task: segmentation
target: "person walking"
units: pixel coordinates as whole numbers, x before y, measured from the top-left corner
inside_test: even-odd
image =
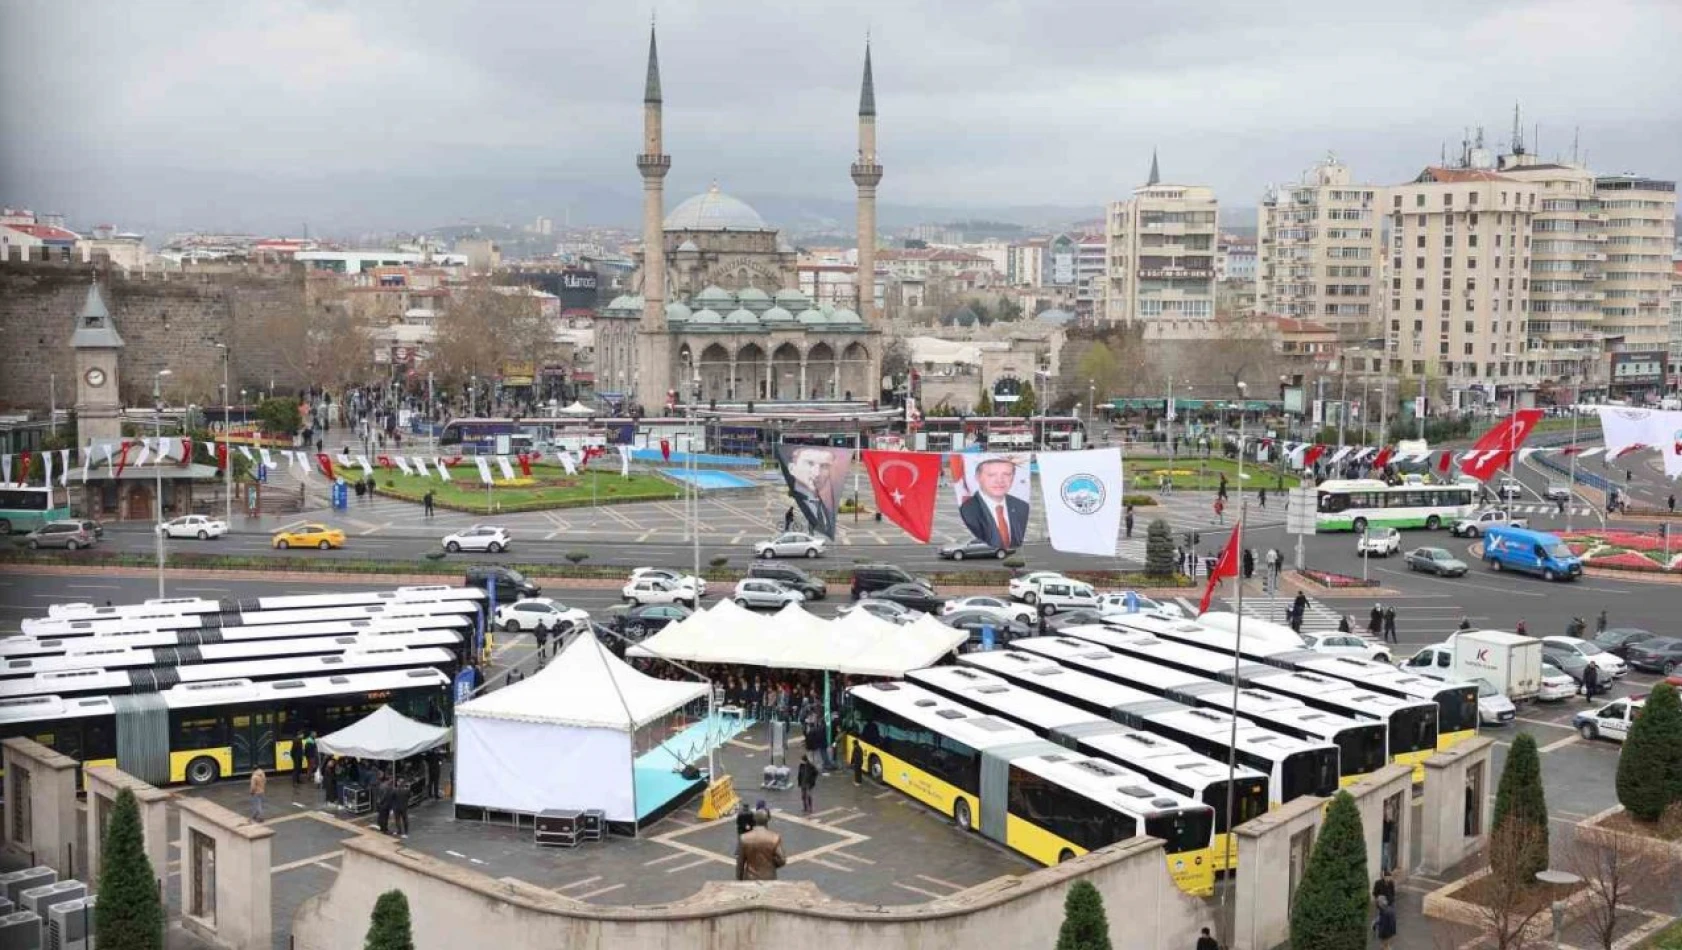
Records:
[[[1293,600],[1291,609],[1292,615],[1290,622],[1293,631],[1300,634],[1308,604],[1305,594],[1299,590]]]
[[[373,787],[372,798],[377,810],[377,826],[381,834],[390,834],[389,828],[392,805],[392,781],[381,771]]]
[[[1260,488],[1258,491],[1258,501],[1260,509],[1265,509],[1267,506],[1267,492],[1265,488]]]
[[[1339,621],[1338,632],[1347,634],[1352,632],[1351,625],[1347,614],[1341,614]]]
[[[809,754],[803,754],[797,773],[797,784],[800,790],[802,814],[813,814],[813,799],[812,795],[818,776],[818,769],[811,761]]]
[[[1468,618],[1463,616],[1457,628],[1457,632],[1462,631],[1467,631],[1472,629],[1472,626]]]
[[[1520,636],[1524,636],[1528,635],[1527,626],[1525,620],[1521,618],[1517,623],[1515,627],[1515,633]]]
[[[1203,927],[1195,946],[1194,950],[1220,950],[1218,942],[1212,935],[1209,927]]]
[[[1374,934],[1378,939],[1381,950],[1390,950],[1393,940],[1397,934],[1397,920],[1393,900],[1381,897],[1377,901],[1377,914],[1373,926]]]
[[[1383,612],[1383,639],[1387,642],[1394,644],[1399,643],[1396,625],[1396,613],[1393,605],[1386,605]]]
[[[1245,548],[1242,555],[1242,569],[1245,580],[1249,580],[1253,578],[1256,558],[1253,549]]]
[[[430,489],[423,496],[424,515],[429,518],[434,516],[435,511],[434,506],[434,491]]]
[[[1213,506],[1217,524],[1224,524],[1225,497],[1222,495],[1216,498]]]
[[[1124,509],[1124,519],[1125,537],[1130,539],[1133,535],[1135,520],[1135,510],[1133,504],[1127,504]]]
[[[297,734],[290,739],[287,750],[292,767],[292,784],[297,787],[301,782],[307,767],[302,738]]]
[[[850,765],[852,769],[855,786],[861,786],[863,778],[864,758],[861,744],[856,738],[851,741],[851,754]]]
[[[771,818],[769,810],[760,808],[751,817],[751,830],[742,835],[739,841],[736,865],[736,880],[741,881],[776,881],[778,870],[787,863],[781,836],[768,828]]]
[[[1674,515],[1676,510],[1676,497],[1674,493],[1671,493],[1667,499],[1667,508],[1670,514]]]
[[[264,803],[266,791],[266,774],[263,769],[259,767],[253,771],[250,778],[249,785],[250,804],[251,808],[250,814],[252,821],[261,823],[264,819]]]
[[[1383,624],[1383,607],[1381,603],[1375,603],[1370,612],[1367,628],[1368,635],[1375,638],[1381,637]]]
[[[1375,901],[1382,900],[1387,900],[1393,905],[1396,898],[1396,886],[1390,869],[1387,867],[1381,871],[1381,875],[1373,884],[1371,894]]]
[[[1600,674],[1598,665],[1591,660],[1584,668],[1581,683],[1582,689],[1586,702],[1592,704],[1596,693],[1599,689]]]
[[[795,508],[791,505],[786,510],[783,519],[783,529],[786,533],[791,530],[795,519]]]
[[[303,744],[303,749],[306,777],[306,781],[313,781],[314,772],[318,770],[321,764],[317,748],[317,737],[314,729],[309,729],[304,733]]]
[[[434,800],[440,799],[440,777],[441,769],[440,754],[435,750],[425,754],[425,768],[427,784],[428,797]]]
[[[408,811],[409,803],[409,784],[400,778],[394,776],[392,787],[392,806],[395,818],[394,827],[395,834],[399,837],[406,839],[409,835]]]
[[[1608,614],[1606,609],[1602,608],[1597,616],[1596,627],[1596,631],[1597,635],[1605,632],[1608,627]]]

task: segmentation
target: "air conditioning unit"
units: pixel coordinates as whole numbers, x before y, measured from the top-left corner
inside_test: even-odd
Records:
[[[21,897],[22,891],[54,883],[58,880],[57,872],[49,867],[40,866],[32,868],[0,874],[0,895],[11,901],[14,906],[21,908]]]
[[[35,913],[45,921],[49,914],[49,908],[57,904],[81,899],[87,897],[87,888],[81,881],[65,880],[24,891],[21,905],[23,909]]]
[[[95,942],[93,933],[94,923],[93,917],[97,898],[92,897],[53,904],[49,913],[43,950],[94,950]]]
[[[0,950],[42,950],[42,929],[40,917],[32,912],[26,911],[17,911],[0,918]]]

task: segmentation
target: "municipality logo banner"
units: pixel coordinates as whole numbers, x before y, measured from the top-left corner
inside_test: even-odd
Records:
[[[1112,557],[1117,554],[1124,493],[1122,458],[1119,447],[1059,452],[1042,452],[1037,455],[1042,496],[1052,547],[1058,551]]]

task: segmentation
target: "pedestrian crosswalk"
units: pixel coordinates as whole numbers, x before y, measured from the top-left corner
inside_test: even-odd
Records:
[[[1284,625],[1289,624],[1286,615],[1294,596],[1276,596],[1246,597],[1243,604],[1243,615]],[[1334,632],[1339,628],[1341,614],[1312,597],[1308,597],[1302,628],[1303,632]],[[1227,609],[1231,609],[1230,602]]]
[[[1512,504],[1504,506],[1512,515],[1560,515],[1559,506],[1555,503],[1542,503],[1540,504]],[[1567,506],[1567,511],[1574,517],[1587,517],[1594,513],[1592,508],[1580,506]]]

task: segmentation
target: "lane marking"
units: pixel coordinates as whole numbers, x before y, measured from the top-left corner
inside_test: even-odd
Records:
[[[965,889],[963,886],[941,879],[919,873],[915,877],[938,886],[946,887],[954,891],[960,891]]]
[[[578,895],[572,899],[582,901],[623,888],[626,884],[620,883]]]
[[[894,880],[893,885],[900,888],[926,897],[932,900],[938,900],[948,896]]]
[[[831,852],[832,856],[845,859],[867,865],[874,865],[878,863],[873,860],[849,853],[841,850]]]
[[[1575,744],[1581,741],[1581,736],[1574,734],[1540,747],[1538,751],[1541,753],[1546,753]]]
[[[645,867],[656,865],[690,856],[685,852],[679,851],[655,859],[644,862]]]
[[[851,873],[856,871],[856,868],[836,863],[819,858],[809,858],[803,863],[815,864],[835,870]]]
[[[285,872],[343,856],[343,849],[317,855],[280,865],[271,867],[271,875]]]
[[[562,892],[577,887],[591,884],[602,879],[601,874],[590,877],[552,888],[553,891]]]
[[[706,864],[710,863],[714,860],[711,856],[697,859],[693,861],[666,869],[666,873],[670,874],[694,868]]]

